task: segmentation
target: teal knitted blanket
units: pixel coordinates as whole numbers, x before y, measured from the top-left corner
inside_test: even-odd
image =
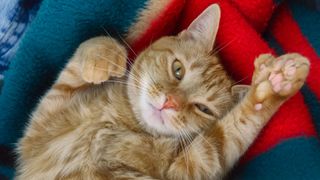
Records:
[[[15,56],[11,61],[10,68],[5,75],[5,79],[0,98],[0,149],[0,153],[4,155],[6,153],[6,157],[1,157],[1,161],[5,162],[10,160],[13,155],[9,153],[17,140],[22,134],[23,127],[25,127],[29,115],[32,109],[54,80],[56,76],[77,47],[79,43],[91,37],[103,34],[107,31],[114,34],[124,34],[128,28],[133,22],[139,11],[144,5],[147,0],[90,0],[90,4],[88,0],[44,0],[41,5],[36,17],[25,33],[20,43],[19,48]],[[2,163],[1,165],[11,165],[0,167],[0,174],[5,174],[10,178],[13,172],[12,163]]]
[[[259,53],[267,51],[272,48],[279,54],[293,51],[302,53],[312,61],[310,80],[302,89],[300,96],[291,102],[293,106],[284,106],[278,115],[276,120],[272,121],[244,157],[230,178],[239,179],[320,179],[320,149],[319,137],[320,127],[319,114],[320,110],[319,99],[320,91],[317,84],[320,67],[319,60],[320,45],[319,41],[320,15],[319,10],[320,0],[314,0],[306,2],[290,0],[261,0],[257,1],[243,0],[165,0],[160,2],[166,3],[159,12],[160,7],[150,6],[150,0],[43,0],[35,18],[26,30],[15,55],[6,74],[0,96],[0,180],[13,178],[15,156],[12,152],[16,142],[21,136],[30,114],[40,98],[51,85],[59,73],[80,43],[89,38],[100,35],[110,35],[117,38],[130,34],[130,29],[136,26],[136,36],[127,38],[134,50],[139,51],[153,40],[170,33],[177,32],[182,29],[207,6],[211,3],[219,3],[223,11],[224,24],[220,28],[220,45],[225,45],[223,40],[238,39],[220,52],[225,62],[231,62],[228,66],[239,64],[242,70],[250,68],[252,64],[247,62],[253,59],[241,57],[256,57]],[[142,12],[154,21],[141,18]],[[264,36],[260,36],[262,32],[266,32]]]

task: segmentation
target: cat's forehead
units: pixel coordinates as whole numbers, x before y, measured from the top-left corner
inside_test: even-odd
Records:
[[[199,56],[200,57],[206,54],[205,50],[199,45],[193,41],[189,41],[183,40],[178,37],[174,36],[170,36],[168,37],[164,37],[157,41],[151,46],[151,50],[155,51],[156,56],[156,52],[163,53],[169,56],[174,56],[178,59],[185,60],[188,62],[197,60]]]
[[[190,90],[190,93],[194,93],[193,92],[201,94],[214,91],[222,85],[226,87],[230,86],[228,78],[225,71],[219,61],[218,56],[209,53],[205,51],[198,45],[189,41],[184,41],[176,37],[166,37],[161,39],[154,43],[151,47],[154,56],[162,56],[161,60],[162,59],[167,59],[169,68],[167,69],[170,70],[170,63],[175,59],[179,60],[182,62],[186,72],[184,79],[181,83],[181,86],[185,88]]]
[[[208,99],[208,101],[212,100],[211,96],[222,94],[226,92],[231,85],[230,79],[227,75],[221,64],[215,63],[213,59],[206,59],[206,61],[199,60],[191,63],[190,67],[186,69],[185,79],[181,82],[182,88],[188,89],[190,94],[194,94],[196,96],[201,96]]]

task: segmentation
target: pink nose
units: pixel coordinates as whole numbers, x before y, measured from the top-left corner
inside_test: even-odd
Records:
[[[162,109],[173,109],[178,110],[180,106],[178,101],[177,97],[176,97],[172,95],[167,95],[167,97],[166,101],[163,105]]]

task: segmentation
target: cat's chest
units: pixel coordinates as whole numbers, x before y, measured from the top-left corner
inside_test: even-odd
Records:
[[[96,133],[95,137],[92,142],[91,149],[93,153],[93,158],[98,167],[105,166],[110,169],[114,168],[118,168],[122,166],[132,167],[148,174],[152,173],[161,172],[162,167],[164,169],[168,166],[170,161],[175,155],[177,145],[175,141],[171,139],[167,138],[160,138],[156,139],[150,136],[146,136],[145,134],[140,134],[123,128],[111,123],[112,122],[105,122],[105,128],[101,129]],[[158,176],[160,174],[154,174],[154,176]]]

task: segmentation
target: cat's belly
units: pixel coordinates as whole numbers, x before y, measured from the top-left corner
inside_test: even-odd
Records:
[[[106,125],[108,126],[108,128],[100,129],[96,134],[91,145],[92,159],[96,167],[113,172],[115,169],[128,168],[135,169],[144,174],[156,177],[161,177],[161,172],[168,168],[170,161],[175,153],[177,143],[173,139],[164,137],[155,138],[147,134],[133,132],[125,128]]]
[[[169,139],[160,139],[156,140],[138,133],[134,133],[123,127],[119,127],[113,123],[107,122],[93,122],[84,124],[73,130],[65,133],[45,144],[41,153],[29,160],[27,168],[30,176],[25,176],[20,179],[58,179],[62,177],[68,177],[76,175],[83,178],[86,177],[90,178],[98,173],[101,176],[110,177],[109,174],[116,169],[123,167],[133,167],[141,172],[155,176],[160,176],[160,167],[165,169],[172,157],[174,143]],[[159,158],[161,154],[161,160]]]
[[[52,140],[43,145],[42,151],[33,157],[25,160],[28,166],[24,166],[24,172],[23,176],[19,179],[58,179],[62,177],[76,176],[77,177],[86,177],[90,178],[90,174],[92,176],[97,173],[97,169],[94,161],[92,158],[95,152],[92,152],[91,144],[97,132],[104,127],[102,122],[96,123],[83,125],[71,131],[67,132]]]

